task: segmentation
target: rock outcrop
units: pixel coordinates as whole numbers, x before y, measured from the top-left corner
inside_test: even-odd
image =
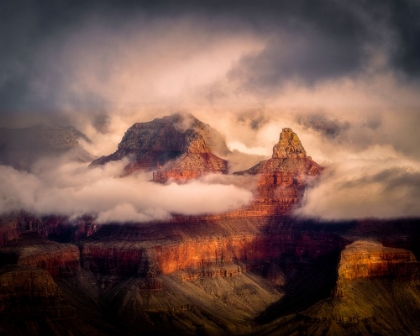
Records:
[[[129,157],[130,163],[124,168],[124,174],[129,174],[139,170],[151,171],[157,170],[153,177],[155,182],[164,182],[170,178],[183,180],[197,177],[207,172],[222,173],[227,173],[227,162],[211,152],[215,148],[221,155],[229,152],[223,139],[220,134],[209,126],[203,123],[191,115],[178,114],[156,119],[149,122],[135,124],[127,130],[116,152],[108,156],[104,156],[92,162],[92,166],[106,164],[107,162],[119,160],[125,157]]]
[[[339,281],[350,280],[361,278],[388,277],[399,279],[414,279],[419,276],[419,264],[412,252],[404,249],[385,247],[380,243],[372,241],[365,241],[361,240],[348,245],[342,253],[338,271]]]
[[[419,276],[420,264],[411,252],[403,249],[387,248],[376,242],[363,240],[359,240],[347,246],[341,253],[340,261],[337,270],[337,280],[334,287],[327,298],[317,301],[310,307],[297,314],[292,315],[285,313],[281,318],[277,315],[274,320],[255,332],[255,335],[303,334],[318,335],[354,335],[358,334],[369,335],[418,335],[420,324],[420,297]],[[295,302],[299,295],[310,295],[310,292],[305,292],[299,289],[297,297],[290,298],[290,302]],[[310,283],[316,285],[316,277],[312,273],[306,280]],[[325,265],[319,271],[320,275],[329,266]],[[277,312],[281,310],[281,304],[275,307]]]
[[[76,273],[80,268],[80,254],[77,246],[70,244],[61,244],[50,241],[43,238],[36,232],[28,232],[21,235],[16,239],[9,241],[7,245],[0,248],[0,266],[12,265],[16,265],[41,268],[47,270],[52,277],[68,276]]]
[[[280,135],[279,143],[275,145],[273,149],[273,153],[272,158],[306,158],[306,152],[303,147],[300,140],[297,135],[297,134],[293,132],[291,128],[284,128]]]
[[[259,180],[254,202],[251,206],[245,209],[245,213],[265,216],[290,214],[296,204],[301,201],[308,179],[319,175],[323,169],[320,165],[313,161],[311,157],[307,155],[297,135],[289,128],[284,128],[281,133],[279,142],[274,146],[272,158],[261,162],[247,170],[235,173],[236,174],[244,174],[257,175]]]

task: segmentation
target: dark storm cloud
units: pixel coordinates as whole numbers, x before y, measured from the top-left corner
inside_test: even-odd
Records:
[[[20,111],[59,110],[66,104],[75,109],[95,108],[104,110],[110,102],[98,93],[86,90],[62,97],[69,86],[69,61],[63,54],[68,43],[74,36],[81,36],[96,28],[104,40],[98,62],[106,64],[115,52],[111,43],[106,50],[106,35],[117,32],[124,36],[135,30],[146,30],[150,21],[194,17],[208,24],[208,30],[229,33],[245,30],[252,31],[266,41],[266,47],[260,52],[248,54],[230,71],[230,78],[239,79],[243,87],[255,91],[276,89],[290,80],[297,80],[306,85],[313,85],[319,81],[357,74],[366,66],[373,49],[385,50],[391,66],[410,77],[417,78],[420,70],[420,48],[417,41],[420,31],[418,18],[420,13],[418,1],[341,1],[335,0],[287,1],[116,1],[3,1],[0,5],[0,42],[2,46],[0,54],[0,111]],[[86,53],[93,53],[89,43],[85,41]],[[102,70],[95,76],[107,78],[106,71]],[[102,53],[107,50],[108,56]],[[134,24],[127,28],[128,23]]]
[[[347,130],[350,126],[350,122],[340,120],[336,117],[325,113],[314,113],[316,114],[299,115],[297,118],[298,123],[302,125],[306,128],[314,129],[316,131],[322,134],[328,138],[333,139],[340,135],[341,132]]]

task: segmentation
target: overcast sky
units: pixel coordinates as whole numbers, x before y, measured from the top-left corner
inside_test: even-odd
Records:
[[[308,191],[300,215],[332,219],[372,216],[385,217],[420,216],[420,149],[420,42],[420,0],[374,0],[216,1],[6,1],[0,4],[0,124],[7,127],[26,126],[40,122],[55,122],[74,125],[94,140],[88,149],[95,155],[105,155],[113,151],[127,128],[133,123],[180,111],[190,112],[222,133],[231,149],[268,157],[282,127],[292,127],[299,135],[308,154],[328,169],[319,182]],[[246,202],[244,194],[240,194],[241,202]]]

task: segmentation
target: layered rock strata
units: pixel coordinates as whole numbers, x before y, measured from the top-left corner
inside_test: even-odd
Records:
[[[136,276],[147,277],[150,271],[155,275],[179,272],[180,276],[185,280],[217,276],[228,277],[243,273],[249,270],[261,270],[268,266],[272,261],[281,262],[282,256],[288,256],[293,260],[314,260],[344,245],[343,241],[336,236],[323,233],[274,230],[268,235],[258,221],[239,219],[235,220],[231,219],[223,223],[219,222],[205,221],[186,223],[179,223],[175,222],[156,224],[150,227],[120,226],[108,226],[100,230],[90,238],[83,242],[81,249],[83,267],[97,274],[117,276]]]
[[[224,154],[229,152],[223,139],[220,134],[209,126],[203,123],[191,115],[173,114],[173,115],[156,119],[152,121],[143,123],[137,123],[128,129],[119,145],[116,152],[108,156],[104,156],[92,162],[92,166],[106,164],[107,162],[119,160],[125,157],[129,158],[130,162],[124,169],[124,174],[130,174],[139,170],[151,171],[156,170],[152,179],[157,182],[164,182],[169,179],[183,180],[197,177],[209,172],[218,173],[227,173],[227,161],[213,154],[212,147]]]
[[[341,252],[341,256],[337,271],[337,281],[329,297],[317,301],[310,307],[296,314],[287,313],[255,331],[255,335],[287,335],[291,334],[330,335],[354,335],[358,334],[369,335],[418,335],[420,324],[420,298],[419,275],[420,265],[410,251],[402,249],[388,248],[377,242],[360,240],[349,245]],[[297,297],[290,298],[290,302],[295,302],[303,289],[299,289]],[[315,277],[311,275],[306,282],[313,283]],[[303,291],[304,295],[311,295],[310,288]],[[278,303],[275,311],[281,311],[282,306]],[[319,270],[319,274],[325,273],[325,266]]]
[[[255,199],[251,206],[243,210],[244,214],[265,216],[290,214],[295,206],[301,201],[309,178],[317,176],[320,174],[323,168],[315,162],[306,153],[297,135],[289,128],[284,128],[281,133],[279,142],[274,146],[272,158],[261,162],[247,170],[235,173],[240,175],[245,174],[256,175],[258,178],[258,185],[255,195]]]
[[[377,242],[360,240],[348,245],[342,253],[338,271],[339,281],[350,280],[361,278],[388,277],[399,279],[414,279],[418,277],[419,265],[413,253],[409,250],[386,247]]]
[[[66,303],[60,290],[49,273],[43,269],[24,266],[9,266],[0,269],[0,316],[4,314],[10,315],[17,319],[28,319],[42,316],[55,319],[71,319],[75,317],[75,309]],[[19,316],[24,312],[26,316]]]
[[[80,255],[78,246],[70,244],[61,244],[46,240],[39,236],[38,232],[28,232],[19,236],[18,238],[11,241],[5,246],[0,248],[0,266],[11,265],[16,265],[32,267],[38,267],[46,270],[53,277],[67,276],[76,273],[80,268]]]

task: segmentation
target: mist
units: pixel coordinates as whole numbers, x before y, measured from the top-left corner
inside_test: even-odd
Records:
[[[240,178],[230,177],[229,183],[223,182],[225,178],[208,176],[205,180],[193,181],[183,184],[178,184],[170,181],[165,185],[151,182],[151,173],[139,173],[122,178],[121,173],[126,161],[110,163],[103,167],[90,168],[84,163],[70,161],[64,156],[56,159],[44,159],[35,164],[31,173],[16,170],[10,167],[0,165],[0,182],[2,186],[0,193],[0,214],[6,214],[10,212],[22,210],[39,215],[45,215],[54,214],[66,216],[72,219],[85,215],[92,215],[98,223],[121,222],[144,222],[170,219],[172,214],[192,215],[221,213],[244,206],[252,200],[252,193],[244,188]]]
[[[262,1],[259,5],[246,1],[204,1],[198,4],[180,0],[176,6],[167,1],[151,4],[142,1],[123,4],[109,0],[98,4],[86,4],[76,1],[43,6],[27,3],[21,6],[6,2],[1,5],[0,42],[10,47],[0,50],[0,123],[2,127],[26,127],[41,123],[71,125],[85,134],[92,142],[79,141],[82,147],[95,158],[115,151],[125,132],[133,123],[147,121],[177,112],[188,112],[222,133],[231,152],[223,157],[228,159],[230,172],[247,169],[261,160],[268,159],[283,127],[291,127],[299,136],[308,154],[326,168],[320,179],[308,189],[297,215],[331,220],[368,217],[384,218],[418,216],[417,203],[419,192],[420,133],[417,129],[420,122],[420,52],[418,44],[420,5],[415,1],[374,1],[371,6],[362,1],[348,3],[341,1]],[[168,218],[171,213],[194,214],[222,212],[248,204],[252,197],[252,188],[229,178],[194,181],[184,184],[157,185],[150,182],[148,174],[119,178],[122,163],[89,170],[86,164],[64,158],[40,160],[27,174],[1,165],[2,194],[0,208],[4,212],[21,208],[41,214],[52,212],[74,217],[86,213],[95,214],[100,222],[121,221],[145,221]]]

